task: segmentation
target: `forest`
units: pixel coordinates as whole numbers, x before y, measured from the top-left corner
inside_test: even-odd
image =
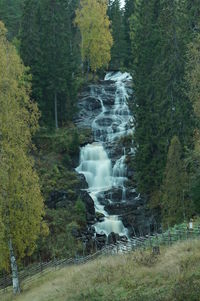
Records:
[[[132,116],[133,124],[127,135],[109,144],[109,140],[103,141],[104,150],[100,149],[101,157],[109,155],[108,149],[118,146],[118,164],[127,164],[129,172],[127,191],[134,188],[142,199],[146,210],[156,219],[157,229],[167,229],[181,223],[199,219],[200,213],[200,8],[198,0],[125,0],[124,5],[118,0],[0,0],[0,278],[12,272],[14,292],[19,294],[20,288],[17,274],[18,270],[38,262],[90,253],[94,248],[94,229],[91,225],[102,220],[105,216],[94,205],[96,199],[85,192],[87,183],[76,170],[79,163],[80,149],[95,142],[92,125],[79,126],[77,121],[80,116],[80,99],[90,86],[96,91],[100,87],[106,91],[107,87],[103,79],[110,71],[112,75],[106,84],[111,84],[113,73],[129,74],[132,82],[124,86],[128,91],[132,90],[128,98],[129,109],[121,104],[121,110],[128,110],[127,117]],[[89,110],[90,101],[97,96],[92,91],[85,108]],[[119,159],[126,155],[119,153],[123,148],[127,154],[125,161]],[[129,229],[135,218],[133,215],[131,222],[125,221]],[[141,226],[135,226],[135,232],[141,232]],[[96,110],[95,101],[90,105]],[[104,113],[106,105],[101,103]],[[88,118],[83,116],[84,122]]]

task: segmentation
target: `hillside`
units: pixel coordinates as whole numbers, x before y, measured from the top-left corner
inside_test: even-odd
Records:
[[[53,300],[62,301],[149,301],[200,301],[200,241],[195,240],[185,241],[172,246],[161,249],[161,255],[157,258],[153,257],[149,251],[144,251],[136,252],[126,255],[122,255],[100,258],[84,265],[68,267],[58,271],[53,271],[45,276],[35,280],[30,284],[24,284],[23,294],[16,299],[10,294],[1,296],[1,301],[49,301]]]

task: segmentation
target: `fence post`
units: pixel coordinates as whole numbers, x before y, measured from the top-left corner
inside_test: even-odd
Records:
[[[186,233],[186,238],[188,241],[189,237],[189,228],[187,228]]]
[[[41,260],[40,261],[40,273],[44,272],[43,271],[43,264]]]
[[[6,290],[6,286],[7,288],[6,281],[6,275],[4,270],[3,274],[4,282],[4,286],[3,284],[4,288],[4,293]]]
[[[152,247],[152,244],[150,232],[149,234],[149,246]]]
[[[171,234],[169,230],[168,233],[168,244],[171,245],[172,243],[171,238]]]

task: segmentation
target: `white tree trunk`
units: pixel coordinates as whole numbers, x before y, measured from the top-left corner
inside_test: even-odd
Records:
[[[20,293],[20,287],[18,273],[17,263],[16,260],[13,249],[12,241],[10,238],[9,243],[10,260],[11,266],[12,276],[13,290],[14,294],[16,294]]]
[[[55,91],[54,98],[55,112],[55,126],[57,130],[58,128],[58,119],[57,104],[57,94]]]

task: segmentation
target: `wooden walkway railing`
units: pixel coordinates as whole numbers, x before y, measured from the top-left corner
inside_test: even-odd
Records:
[[[20,283],[26,280],[26,282],[32,281],[36,277],[44,274],[49,272],[66,266],[83,264],[87,262],[95,259],[101,255],[106,255],[123,254],[143,248],[143,249],[152,248],[158,247],[162,245],[172,245],[174,242],[191,239],[200,239],[200,228],[197,228],[193,230],[177,230],[172,233],[169,231],[161,233],[157,233],[152,235],[148,235],[140,237],[134,237],[126,242],[122,242],[120,241],[115,244],[108,245],[94,253],[84,257],[70,258],[57,260],[57,259],[47,262],[42,262],[39,264],[31,266],[19,272]],[[0,278],[0,293],[3,293],[8,287],[12,285],[12,280],[10,275],[4,275],[4,277]]]

